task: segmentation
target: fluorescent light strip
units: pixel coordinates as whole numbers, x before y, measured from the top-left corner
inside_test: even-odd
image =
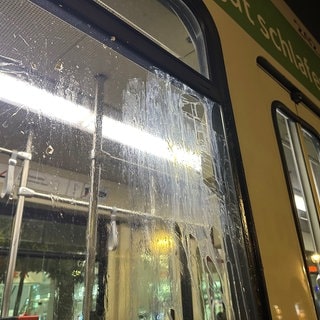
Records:
[[[94,116],[92,111],[85,107],[74,103],[30,84],[26,82],[3,73],[0,73],[0,100],[45,116],[68,124],[79,129],[92,133],[94,129]],[[170,145],[164,140],[139,129],[105,116],[103,118],[103,137],[167,160],[193,168],[197,171],[201,171],[201,156],[191,152],[180,148],[175,145]]]

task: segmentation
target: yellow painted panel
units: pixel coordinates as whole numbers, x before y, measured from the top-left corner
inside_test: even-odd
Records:
[[[297,108],[290,98],[288,93],[273,79],[257,66],[256,59],[259,55],[265,57],[294,83],[294,79],[285,73],[284,69],[280,66],[212,0],[206,0],[206,4],[215,22],[220,37],[227,75],[229,88],[240,145],[252,210],[264,272],[272,315],[274,319],[316,319],[315,309],[307,277],[302,254],[297,234],[287,187],[283,170],[272,117],[272,102],[277,100],[286,105],[292,112],[296,112]],[[319,128],[319,119],[304,108],[299,107],[300,113],[309,123]],[[304,89],[299,84],[295,83],[298,88]]]

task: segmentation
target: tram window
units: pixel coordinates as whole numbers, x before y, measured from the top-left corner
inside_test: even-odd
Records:
[[[317,205],[315,201],[318,196],[313,192],[318,189],[319,165],[319,142],[314,135],[291,118],[281,111],[277,109],[277,122],[287,169],[293,201],[296,210],[298,226],[298,231],[301,233],[302,245],[309,274],[310,283],[314,296],[316,305],[319,310],[320,306],[319,285],[318,281],[320,272],[319,268],[320,254],[320,230],[317,209]],[[314,179],[316,189],[309,183]],[[310,167],[307,165],[309,160]]]
[[[212,97],[208,98],[154,66],[148,68],[128,49],[123,51],[101,41],[101,28],[97,31],[73,17],[70,21],[74,26],[27,0],[0,2],[0,14],[6,23],[0,35],[0,101],[0,167],[2,190],[0,202],[0,217],[15,227],[10,232],[0,227],[1,263],[9,256],[8,266],[2,263],[0,269],[2,316],[6,317],[24,312],[40,315],[49,319],[69,320],[74,318],[129,319],[167,318],[190,319],[200,315],[205,319],[215,319],[218,313],[224,313],[228,319],[257,318],[247,261],[240,217],[222,118],[222,108]],[[90,244],[92,211],[96,211],[95,237]],[[16,217],[22,215],[22,222],[18,229]],[[12,257],[13,249],[17,249],[17,260]],[[33,284],[29,285],[27,275],[33,278]],[[95,5],[99,10],[106,14],[102,7]]]
[[[182,0],[174,1],[151,0],[153,1],[138,0],[134,1],[128,0],[116,1],[118,0],[94,0],[99,4],[108,10],[110,10],[118,15],[125,21],[131,24],[133,27],[142,32],[153,41],[182,61],[194,69],[207,76],[206,60],[203,37],[198,23]],[[181,19],[183,19],[184,24],[181,23]]]

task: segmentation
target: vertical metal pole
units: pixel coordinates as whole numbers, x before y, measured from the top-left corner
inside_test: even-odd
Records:
[[[93,147],[91,157],[91,168],[90,172],[91,176],[89,207],[86,236],[86,257],[85,280],[85,293],[83,305],[83,312],[84,320],[89,320],[92,306],[93,285],[95,280],[95,264],[96,252],[97,232],[98,210],[98,197],[100,181],[101,166],[99,157],[102,147],[102,125],[103,113],[104,91],[104,83],[107,78],[103,75],[97,75],[96,78],[95,105],[94,109],[95,119],[95,129],[93,135]]]
[[[22,220],[24,206],[25,196],[19,194],[18,199],[17,206],[13,223],[13,228],[11,240],[10,254],[3,295],[2,310],[1,314],[3,318],[8,316],[10,304],[10,299],[14,274],[16,263],[19,242],[20,240],[20,235]],[[20,187],[26,187],[29,171],[30,163],[30,159],[24,159]],[[33,132],[30,131],[27,142],[26,149],[26,153],[31,153],[32,147]]]

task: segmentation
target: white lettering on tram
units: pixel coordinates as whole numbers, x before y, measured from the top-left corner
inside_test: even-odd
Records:
[[[271,40],[274,45],[285,57],[289,59],[292,64],[307,78],[308,78],[310,82],[315,84],[318,90],[320,90],[320,79],[316,72],[311,70],[310,69],[307,58],[301,56],[295,52],[294,47],[290,40],[284,40],[280,30],[277,28],[268,27],[266,22],[262,16],[258,14],[257,18],[261,27],[260,30],[266,39]]]
[[[240,13],[246,17],[248,21],[251,25],[259,27],[259,30],[266,40],[270,40],[276,49],[283,54],[284,57],[289,60],[292,65],[311,83],[314,84],[318,91],[320,88],[320,75],[317,70],[313,70],[314,66],[310,68],[310,64],[307,58],[297,52],[295,47],[293,43],[289,40],[284,38],[279,28],[274,26],[269,26],[263,16],[258,13],[255,15],[251,9],[250,0],[220,0],[220,2],[227,3],[237,9]],[[219,2],[219,0],[214,1]]]

